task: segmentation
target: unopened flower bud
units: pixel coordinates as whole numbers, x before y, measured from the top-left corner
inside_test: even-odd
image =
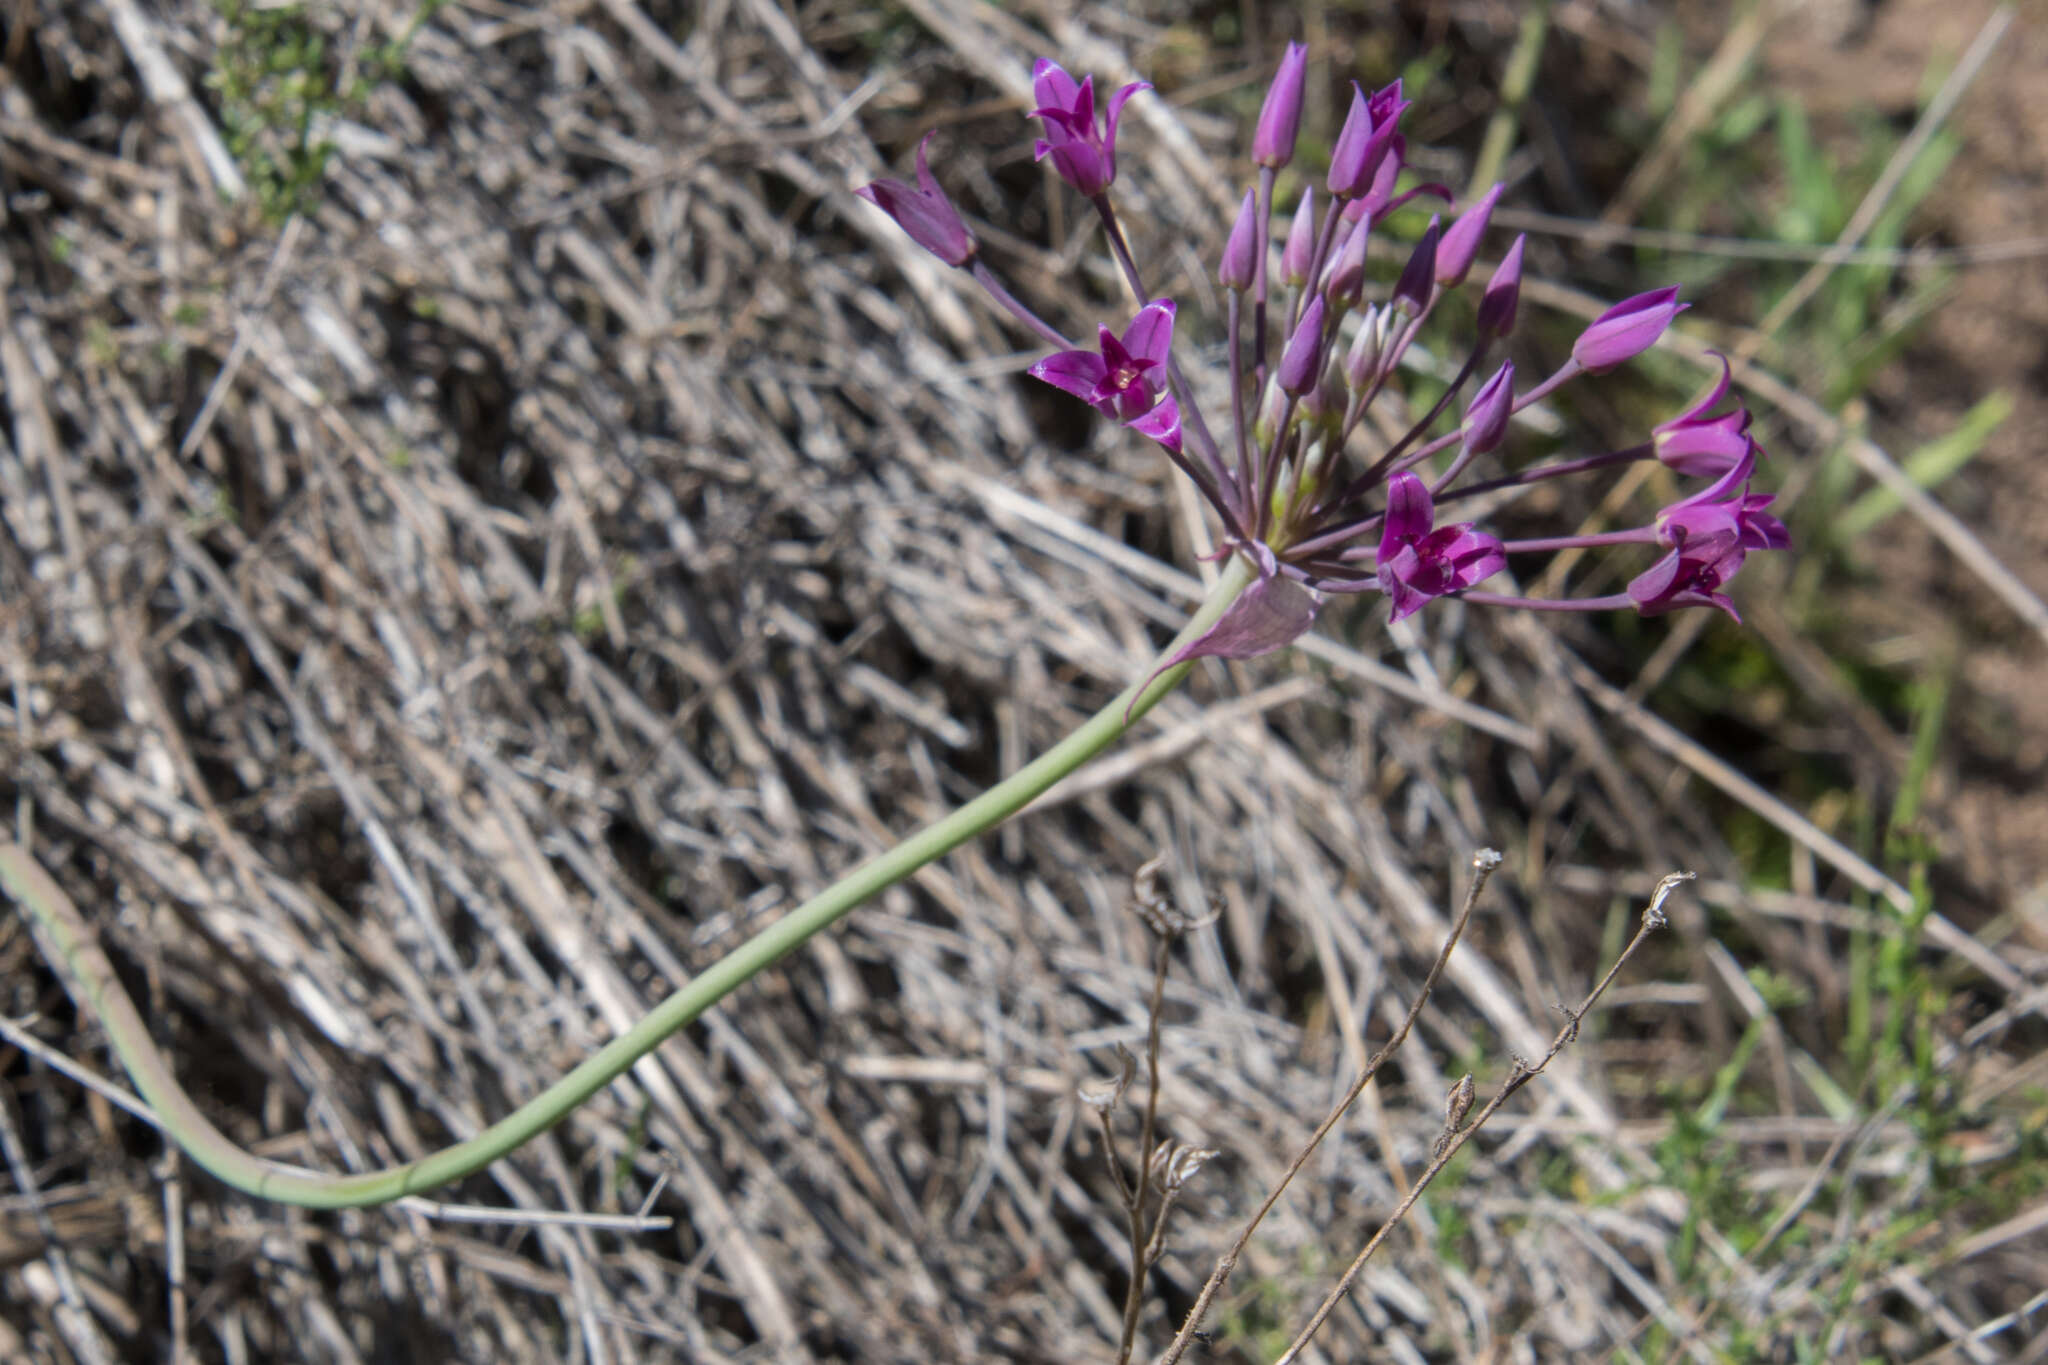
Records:
[[[1386,313],[1376,305],[1366,309],[1361,317],[1358,329],[1347,351],[1345,359],[1345,377],[1353,390],[1364,390],[1377,375],[1382,359],[1386,337]]]
[[[1512,332],[1516,319],[1526,236],[1519,234],[1487,284],[1479,306],[1477,326],[1482,338],[1504,337]]]
[[[1437,251],[1434,280],[1449,289],[1461,284],[1469,271],[1495,206],[1504,188],[1497,182],[1482,198],[1457,219],[1443,235]]]
[[[1677,302],[1678,288],[1673,286],[1628,298],[1599,315],[1573,346],[1573,356],[1588,373],[1599,373],[1618,366],[1654,345],[1685,305]]]
[[[1316,230],[1312,188],[1305,187],[1291,224],[1282,254],[1282,276],[1289,285],[1299,287],[1306,282],[1311,256],[1314,250]]]
[[[1307,49],[1302,43],[1289,43],[1275,76],[1266,94],[1255,130],[1252,146],[1252,159],[1255,164],[1276,169],[1286,167],[1291,160],[1300,126]]]
[[[1256,194],[1248,189],[1243,199],[1240,211],[1226,242],[1218,272],[1219,282],[1228,289],[1242,291],[1252,286],[1255,276],[1258,231]]]
[[[917,189],[896,180],[879,180],[861,188],[855,192],[887,213],[913,240],[950,266],[964,266],[975,254],[977,242],[928,168],[927,150],[933,134],[927,134],[916,151]]]
[[[1302,410],[1309,420],[1322,424],[1332,423],[1341,419],[1350,396],[1342,361],[1333,347],[1322,368],[1316,383],[1301,399]]]
[[[1391,302],[1395,309],[1411,315],[1420,312],[1427,302],[1431,292],[1440,233],[1440,220],[1434,216],[1403,270],[1394,290]]]
[[[1462,429],[1464,447],[1475,455],[1488,453],[1498,447],[1504,436],[1513,407],[1514,395],[1514,365],[1510,362],[1504,364],[1478,391],[1467,408]]]
[[[1367,225],[1361,224],[1349,232],[1328,276],[1324,292],[1332,307],[1340,309],[1355,308],[1362,296],[1369,231]]]
[[[1323,297],[1319,294],[1311,298],[1293,334],[1287,343],[1278,370],[1278,381],[1283,390],[1298,397],[1312,385],[1319,374],[1322,343],[1322,333],[1326,310]]]
[[[1270,446],[1286,411],[1287,397],[1277,383],[1268,383],[1261,397],[1260,405],[1254,421],[1254,434],[1260,447]]]

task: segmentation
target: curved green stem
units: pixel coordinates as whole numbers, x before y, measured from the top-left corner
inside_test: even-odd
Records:
[[[552,1126],[723,997],[879,892],[1018,812],[1057,782],[1111,745],[1185,677],[1189,664],[1160,670],[1117,696],[1055,747],[979,797],[854,870],[839,882],[792,910],[666,998],[643,1018],[525,1105],[473,1137],[410,1163],[356,1175],[328,1175],[267,1160],[238,1147],[211,1123],[181,1088],[88,924],[59,886],[23,848],[0,840],[0,887],[19,902],[43,935],[53,959],[68,968],[78,996],[96,1014],[142,1098],[154,1109],[163,1129],[198,1165],[237,1190],[283,1203],[320,1209],[378,1205],[468,1176]],[[1249,582],[1252,573],[1234,556],[1216,585],[1162,659],[1212,625]]]

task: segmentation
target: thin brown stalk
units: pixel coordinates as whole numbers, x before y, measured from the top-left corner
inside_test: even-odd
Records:
[[[1465,1145],[1515,1093],[1547,1069],[1549,1062],[1578,1037],[1581,1021],[1599,1001],[1623,967],[1650,933],[1666,923],[1663,905],[1680,883],[1693,879],[1694,873],[1673,873],[1660,880],[1634,936],[1558,1032],[1543,1057],[1532,1065],[1518,1058],[1499,1091],[1469,1125],[1446,1133],[1431,1163],[1406,1196],[1355,1257],[1306,1326],[1274,1364],[1287,1365],[1297,1359],[1337,1305],[1350,1290],[1368,1260],[1396,1227],[1401,1224],[1432,1182]]]
[[[1169,1202],[1164,1196],[1149,1227],[1144,1213],[1151,1188],[1159,1093],[1161,1016],[1173,938],[1161,933],[1155,942],[1152,991],[1148,1003],[1148,1032],[1146,1053],[1148,1088],[1144,1106],[1135,1179],[1126,1187],[1119,1170],[1117,1179],[1125,1198],[1130,1250],[1130,1276],[1124,1307],[1117,1365],[1127,1365],[1135,1345],[1150,1267],[1160,1245]],[[1106,1134],[1110,1126],[1107,1111],[1102,1115]],[[1110,1154],[1113,1170],[1118,1164],[1113,1149]]]
[[[1401,1047],[1439,980],[1451,954],[1465,930],[1484,886],[1501,863],[1501,855],[1492,849],[1480,849],[1472,859],[1473,880],[1443,946],[1398,1028],[1385,1044],[1369,1059],[1349,1088],[1304,1145],[1230,1247],[1216,1264],[1177,1336],[1158,1360],[1157,1365],[1172,1365],[1181,1359],[1195,1338],[1206,1315],[1257,1230],[1298,1173],[1389,1058]]]

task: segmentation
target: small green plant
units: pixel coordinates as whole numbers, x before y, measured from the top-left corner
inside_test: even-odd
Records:
[[[307,5],[263,6],[247,0],[215,0],[227,29],[206,84],[218,94],[228,150],[241,166],[263,218],[274,225],[313,208],[335,144],[319,130],[324,121],[356,111],[378,86],[399,78],[411,39],[447,0],[426,0],[398,36],[364,49],[351,66],[338,60]]]

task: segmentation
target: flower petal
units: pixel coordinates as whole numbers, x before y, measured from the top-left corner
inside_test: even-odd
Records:
[[[1176,454],[1182,450],[1182,428],[1177,403],[1170,395],[1163,398],[1151,411],[1128,423],[1130,428],[1156,441]]]
[[[1055,353],[1034,364],[1028,372],[1033,376],[1086,401],[1091,401],[1108,373],[1101,355],[1088,351],[1072,350]]]
[[[1388,502],[1382,540],[1383,546],[1390,541],[1398,545],[1428,535],[1433,521],[1433,501],[1427,487],[1419,477],[1408,471],[1401,471],[1388,481]]]
[[[1169,356],[1177,306],[1171,299],[1157,299],[1141,308],[1124,332],[1120,342],[1130,358],[1156,365],[1165,363]]]

